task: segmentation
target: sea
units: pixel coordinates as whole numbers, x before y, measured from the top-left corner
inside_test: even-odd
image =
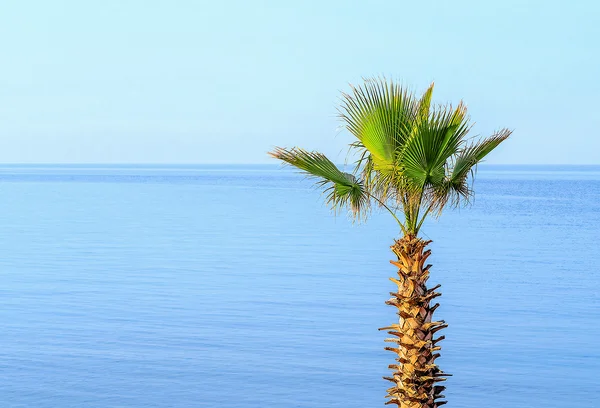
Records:
[[[395,309],[384,304],[395,285],[387,279],[395,274],[390,247],[401,231],[387,213],[375,211],[366,223],[356,224],[345,214],[332,214],[312,182],[291,169],[271,165],[0,165],[0,408],[132,408],[143,407],[272,408],[351,408],[384,407],[388,369],[395,355],[384,350],[385,333],[376,330],[395,322]],[[454,375],[445,382],[448,408],[587,408],[600,406],[600,166],[481,166],[477,169],[474,200],[466,207],[448,210],[424,224],[422,235],[431,242],[431,285],[442,284],[436,317],[449,323],[438,362],[443,370]]]

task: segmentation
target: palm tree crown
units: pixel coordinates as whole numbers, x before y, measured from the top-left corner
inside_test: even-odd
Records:
[[[346,128],[357,140],[349,146],[357,153],[358,158],[353,174],[345,173],[323,154],[309,151],[296,147],[289,149],[276,147],[270,155],[300,169],[308,175],[317,178],[317,184],[325,189],[328,203],[335,209],[347,208],[357,220],[365,219],[373,205],[383,207],[393,215],[405,235],[416,236],[427,215],[431,213],[439,214],[447,204],[457,206],[467,202],[472,194],[472,177],[477,164],[512,133],[505,128],[487,138],[476,140],[466,137],[471,127],[465,105],[461,102],[457,107],[447,106],[431,106],[433,83],[420,98],[393,81],[377,78],[365,80],[363,86],[353,87],[349,94],[343,93],[339,115]],[[399,211],[403,213],[403,220],[398,218]]]

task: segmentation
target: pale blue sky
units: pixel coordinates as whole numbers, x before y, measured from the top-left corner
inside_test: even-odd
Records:
[[[89,1],[6,0],[0,8],[0,162],[201,163],[271,163],[265,152],[275,145],[298,146],[321,150],[343,161],[348,135],[338,134],[335,113],[339,91],[367,76],[382,74],[399,79],[420,92],[435,79],[437,102],[465,100],[476,124],[473,132],[485,135],[503,126],[515,129],[514,137],[490,157],[488,163],[529,163],[600,164],[600,116],[597,104],[600,87],[600,5],[595,1],[491,1],[471,0],[441,1],[185,1],[117,0]]]

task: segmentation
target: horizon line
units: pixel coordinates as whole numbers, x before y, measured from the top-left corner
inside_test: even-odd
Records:
[[[212,162],[184,162],[180,163],[174,162],[0,162],[0,166],[7,165],[25,166],[32,165],[68,165],[73,166],[82,165],[87,166],[91,165],[110,166],[117,166],[121,165],[134,166],[138,165],[161,166],[159,165],[171,166],[175,165],[182,166],[208,166],[212,165],[219,166],[227,165],[232,166],[243,166],[278,165],[285,166],[285,164],[274,162],[268,163],[264,162],[258,163],[254,162],[250,163]],[[600,163],[584,163],[580,164],[566,163],[481,163],[477,166],[600,166]],[[336,165],[344,166],[349,164],[336,163]]]

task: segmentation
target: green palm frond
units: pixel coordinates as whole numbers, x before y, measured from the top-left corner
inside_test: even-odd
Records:
[[[424,118],[414,125],[411,133],[398,157],[405,181],[405,188],[412,192],[433,191],[443,183],[446,172],[447,161],[459,148],[467,134],[470,127],[466,113],[466,109],[462,103],[456,109],[448,108],[439,108],[430,114],[428,118]]]
[[[347,129],[359,140],[363,148],[367,150],[372,157],[374,166],[382,171],[393,171],[396,150],[406,138],[417,111],[418,102],[414,95],[399,85],[387,80],[378,78],[365,80],[364,86],[353,87],[350,94],[342,93],[342,104],[339,111],[340,117],[345,124]]]
[[[485,139],[470,144],[460,151],[455,157],[452,171],[449,176],[446,183],[447,194],[451,196],[455,205],[458,205],[461,199],[467,201],[471,198],[472,193],[468,177],[472,176],[477,165],[492,151],[501,143],[509,137],[512,131],[506,129],[502,129],[491,136]]]
[[[508,138],[513,131],[506,129],[502,129],[491,136],[478,142],[472,143],[461,151],[457,156],[454,164],[451,179],[454,180],[459,180],[465,177],[473,167],[475,165],[480,162],[502,142]]]
[[[428,119],[429,115],[432,97],[434,87],[434,83],[431,83],[429,87],[422,96],[418,103],[418,121],[424,121]]]
[[[326,202],[335,210],[339,210],[342,208],[348,208],[356,219],[359,220],[365,217],[369,209],[370,199],[361,181],[351,174],[343,172],[323,154],[318,152],[310,152],[300,148],[285,149],[277,146],[273,151],[268,153],[273,157],[283,161],[303,171],[306,175],[317,179],[317,185],[323,188],[326,195]]]

